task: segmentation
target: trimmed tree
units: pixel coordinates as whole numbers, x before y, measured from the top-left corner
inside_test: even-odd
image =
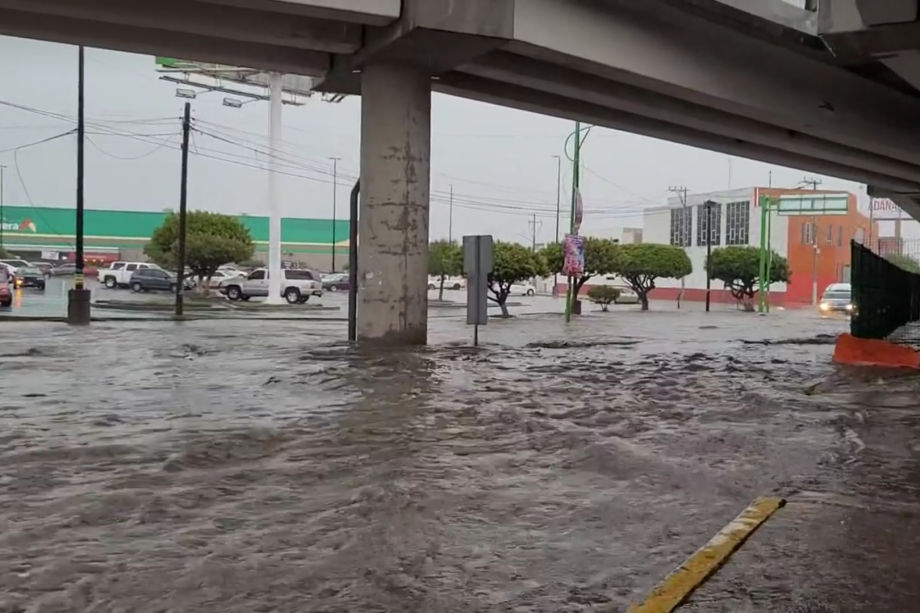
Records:
[[[754,312],[754,296],[760,284],[760,249],[753,246],[729,246],[713,250],[707,263],[707,270],[710,278],[722,281],[735,299],[742,304],[745,311]],[[787,260],[773,251],[770,273],[770,282],[788,282],[790,277]]]
[[[649,243],[619,245],[615,272],[621,276],[627,284],[639,297],[643,311],[648,310],[648,293],[656,287],[655,282],[657,278],[681,278],[692,273],[692,263],[683,248],[670,245]]]
[[[620,289],[605,285],[592,286],[588,291],[588,298],[601,306],[602,311],[607,312],[609,309],[609,305],[618,299],[621,293]]]
[[[908,272],[915,273],[920,273],[920,263],[914,258],[910,256],[894,253],[885,256],[885,259],[892,264]]]
[[[542,254],[536,253],[520,244],[498,241],[494,243],[494,259],[493,272],[488,275],[489,292],[488,299],[500,306],[503,318],[509,316],[506,303],[513,284],[536,277],[541,277],[547,274],[547,267]]]
[[[582,275],[573,279],[573,293],[577,297],[586,282],[595,276],[606,275],[614,272],[619,245],[614,240],[595,237],[585,237],[585,269]],[[562,273],[564,262],[563,246],[559,243],[553,243],[546,246],[542,252],[550,273]]]
[[[236,217],[202,211],[191,211],[187,213],[186,244],[186,265],[197,278],[202,292],[206,293],[212,276],[221,265],[233,262],[242,262],[252,258],[254,247],[249,231]],[[155,231],[144,249],[145,254],[153,261],[163,267],[171,270],[176,268],[178,253],[179,219],[177,214],[169,213],[161,226]]]
[[[429,248],[429,275],[439,277],[439,295],[438,300],[443,300],[444,285],[446,277],[461,274],[463,269],[463,253],[459,243],[445,240],[438,240],[430,243]]]

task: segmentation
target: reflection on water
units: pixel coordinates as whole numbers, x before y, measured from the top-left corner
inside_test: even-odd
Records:
[[[570,343],[559,342],[567,332],[557,320],[502,322],[489,328],[489,344],[477,350],[448,343],[421,350],[371,353],[352,350],[306,324],[223,322],[176,325],[123,324],[82,330],[26,326],[4,330],[0,445],[0,611],[579,611],[624,610],[758,494],[789,495],[790,507],[749,546],[763,555],[725,569],[691,607],[716,600],[759,610],[778,610],[803,602],[839,602],[841,581],[864,601],[904,607],[913,588],[878,585],[872,564],[884,564],[886,574],[916,579],[905,547],[920,545],[909,522],[892,523],[892,537],[861,571],[848,575],[866,557],[837,555],[846,542],[874,540],[879,526],[852,518],[879,504],[893,517],[914,517],[915,447],[886,448],[886,440],[913,441],[915,379],[899,378],[894,385],[834,371],[826,344],[743,344],[738,338],[758,338],[747,320],[730,319],[704,332],[687,316],[665,329],[659,316],[620,318],[585,318]],[[792,320],[784,338],[814,337],[810,320]],[[759,583],[717,581],[756,568]],[[783,581],[799,577],[808,570],[808,584],[792,591]],[[777,608],[758,608],[767,597]]]

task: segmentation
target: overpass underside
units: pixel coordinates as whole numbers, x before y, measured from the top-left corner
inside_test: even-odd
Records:
[[[363,339],[401,344],[425,342],[427,324],[427,262],[430,130],[430,94],[432,90],[572,119],[752,158],[866,182],[878,193],[894,197],[911,214],[920,219],[920,143],[914,134],[920,118],[920,98],[910,79],[912,45],[920,46],[905,28],[916,23],[916,2],[886,14],[859,0],[824,0],[823,13],[799,10],[780,0],[413,0],[101,0],[0,0],[0,33],[266,69],[315,77],[318,89],[363,96],[361,172],[362,186],[359,257],[359,334]],[[881,26],[896,40],[871,32]],[[891,34],[892,18],[903,20]]]

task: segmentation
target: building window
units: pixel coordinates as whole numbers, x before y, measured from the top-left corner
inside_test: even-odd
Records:
[[[671,244],[675,246],[688,247],[691,245],[691,236],[692,216],[691,209],[683,207],[671,209],[670,213],[671,217]]]
[[[842,247],[843,245],[843,228],[842,226],[838,226],[838,247]]]
[[[715,203],[711,205],[711,212],[706,211],[709,207],[704,204],[697,206],[697,246],[703,246],[709,244],[707,241],[711,241],[711,245],[720,245],[721,211],[721,204]],[[709,228],[709,221],[711,215],[712,229]]]
[[[749,229],[750,201],[729,202],[726,206],[726,245],[747,245],[749,242]]]
[[[833,245],[834,241],[834,227],[829,224],[827,228],[826,243],[828,246]]]
[[[816,232],[817,228],[815,222],[804,222],[802,226],[802,244],[812,245],[816,245]]]

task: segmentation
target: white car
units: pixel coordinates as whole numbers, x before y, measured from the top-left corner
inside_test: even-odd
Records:
[[[222,283],[233,279],[237,279],[245,276],[245,273],[234,269],[218,269],[211,277],[209,285],[209,289],[219,289]]]
[[[640,302],[639,297],[629,286],[615,286],[616,289],[620,290],[620,294],[614,302],[616,304],[637,304]]]
[[[15,274],[18,268],[34,266],[27,261],[19,259],[3,259],[5,260],[0,260],[0,262],[8,268],[11,272],[11,273]]]
[[[130,283],[131,278],[135,271],[149,269],[158,269],[163,270],[158,265],[146,262],[135,262],[115,261],[110,264],[109,268],[100,269],[98,273],[98,281],[104,284],[106,288],[113,289],[117,287],[128,287]]]
[[[509,295],[514,296],[534,296],[536,292],[535,286],[530,283],[520,283],[511,285]]]
[[[281,295],[290,304],[306,303],[311,296],[321,297],[323,293],[321,280],[319,275],[308,270],[302,269],[284,269],[281,287]],[[247,276],[227,280],[221,283],[219,291],[233,301],[240,300],[247,301],[253,297],[264,297],[268,296],[269,287],[268,270],[263,267],[254,271]]]

